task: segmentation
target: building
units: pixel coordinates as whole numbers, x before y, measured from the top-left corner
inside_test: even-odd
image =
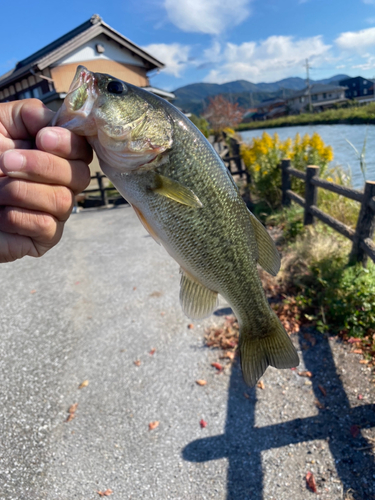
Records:
[[[319,84],[315,84],[310,87],[311,103],[312,109],[316,111],[321,111],[334,105],[344,103],[347,99],[345,96],[346,87],[339,85]],[[307,88],[297,92],[287,99],[287,103],[290,113],[299,113],[307,111],[309,108],[309,89]]]
[[[360,76],[339,81],[339,84],[346,87],[345,96],[348,99],[355,99],[364,102],[374,100],[374,85],[373,81],[364,78]]]
[[[32,97],[39,98],[49,107],[55,111],[59,108],[68,91],[76,71],[77,66],[81,64],[91,71],[111,74],[127,82],[144,88],[168,100],[172,100],[175,96],[171,93],[160,89],[150,87],[149,74],[163,68],[164,64],[109,26],[97,15],[93,15],[89,20],[18,63],[11,71],[0,77],[0,102],[4,102]]]

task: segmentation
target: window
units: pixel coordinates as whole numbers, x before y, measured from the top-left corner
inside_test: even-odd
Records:
[[[327,95],[326,93],[323,93],[323,99],[326,99]]]
[[[301,103],[303,103],[305,99],[304,97],[301,97],[300,100]]]
[[[363,84],[366,85],[367,84],[367,80],[363,80]]]
[[[317,101],[318,96],[319,95],[315,94],[311,96],[312,100],[313,101]]]
[[[353,95],[354,97],[357,96],[358,92],[357,94],[357,91],[353,91]]]
[[[363,93],[365,94],[363,95],[367,95],[368,90],[366,89],[364,89]]]

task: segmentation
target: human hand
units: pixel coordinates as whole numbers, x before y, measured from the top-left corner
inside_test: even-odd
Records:
[[[90,182],[90,174],[88,166],[92,159],[92,151],[85,139],[63,128],[47,127],[55,114],[36,99],[23,100],[0,104],[0,263],[13,261],[27,255],[35,257],[42,256],[45,252],[58,243],[62,235],[64,225],[70,214],[73,206],[74,196],[84,190]]]

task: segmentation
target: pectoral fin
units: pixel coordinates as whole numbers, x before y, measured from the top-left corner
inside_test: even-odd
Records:
[[[260,266],[269,273],[274,276],[278,273],[281,263],[280,256],[274,242],[269,234],[265,228],[259,220],[249,211],[250,219],[255,235],[257,243],[258,249],[258,255],[257,260]]]
[[[184,313],[189,317],[193,319],[202,319],[210,315],[214,311],[217,306],[218,300],[218,293],[210,290],[198,282],[194,280],[181,269],[182,274],[180,286],[180,302]]]
[[[159,174],[155,174],[155,186],[151,189],[155,192],[161,195],[171,199],[179,203],[195,208],[199,208],[203,207],[203,206],[199,199],[190,189],[185,187],[180,183],[169,178]]]

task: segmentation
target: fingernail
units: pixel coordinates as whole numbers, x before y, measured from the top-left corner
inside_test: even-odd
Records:
[[[8,173],[21,171],[25,165],[26,161],[25,156],[17,151],[10,150],[3,153],[3,169],[4,173]]]
[[[59,141],[59,137],[53,129],[47,128],[49,129],[45,129],[40,132],[40,139],[43,150],[48,151],[53,151],[57,148]]]

